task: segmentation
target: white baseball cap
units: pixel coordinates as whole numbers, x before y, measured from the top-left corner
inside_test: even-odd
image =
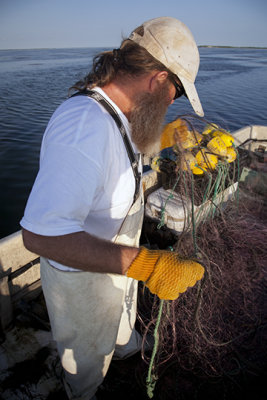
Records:
[[[159,61],[179,78],[185,90],[187,96],[194,110],[199,116],[203,116],[204,114],[194,83],[199,67],[200,58],[198,48],[191,32],[185,24],[175,18],[169,17],[159,17],[145,22],[131,33],[129,39],[135,42],[146,49],[153,57]]]

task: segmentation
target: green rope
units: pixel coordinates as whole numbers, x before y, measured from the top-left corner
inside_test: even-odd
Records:
[[[212,174],[208,172],[205,174],[208,175],[209,180],[208,181],[207,186],[202,199],[202,202],[196,213],[195,218],[196,224],[197,226],[200,222],[204,220],[205,222],[206,218],[205,216],[203,217],[202,213],[205,206],[206,206],[206,202],[210,197],[212,192],[211,188],[212,184]],[[202,220],[201,219],[201,214],[202,216]]]
[[[184,227],[190,227],[190,213],[186,211],[188,211],[187,207],[186,206],[185,218],[186,216],[186,222],[184,223]],[[183,171],[183,179],[185,192],[185,196],[187,199],[188,195],[187,186],[185,177],[186,175],[186,171]]]
[[[186,175],[186,171],[183,171],[183,178],[185,193],[186,198],[188,194],[187,190],[186,177],[185,179]]]
[[[196,227],[194,211],[194,177],[192,173],[191,174],[191,211],[192,227],[192,231],[194,250],[194,254],[196,257],[197,251],[196,232]]]
[[[157,379],[155,372],[153,372],[155,359],[158,347],[159,341],[159,339],[158,330],[162,315],[163,306],[164,304],[164,300],[160,300],[160,303],[158,315],[154,331],[154,344],[150,362],[146,382],[147,390],[147,394],[149,398],[153,398],[153,394]],[[180,174],[178,174],[176,181],[171,190],[170,194],[167,198],[163,207],[162,206],[161,214],[161,218],[159,224],[157,225],[157,229],[160,229],[164,224],[164,220],[167,202],[169,201],[169,199],[173,198],[173,193],[178,183],[180,178]],[[172,246],[168,246],[172,252],[173,250]]]
[[[214,217],[216,211],[216,207],[214,201],[217,196],[217,195],[219,192],[219,188],[223,175],[223,170],[221,164],[218,164],[218,173],[216,178],[213,196],[212,201],[213,205],[215,206],[212,211],[212,217]]]
[[[150,399],[153,398],[154,394],[155,385],[158,378],[155,372],[155,366],[154,364],[159,342],[159,338],[158,331],[162,315],[164,300],[160,300],[159,310],[157,320],[155,325],[154,334],[154,344],[151,358],[149,366],[148,373],[146,380],[147,390],[147,394]],[[229,176],[229,167],[219,162],[218,167],[218,173],[215,181],[212,186],[212,176],[213,175],[209,174],[209,180],[203,198],[203,205],[213,192],[212,202],[215,206],[214,201],[218,194],[225,189],[226,176]],[[192,230],[194,252],[196,256],[198,249],[197,242],[196,227],[196,223],[197,217],[195,217],[194,206],[194,177],[191,172],[191,208]],[[164,224],[164,219],[166,207],[168,200],[173,197],[173,192],[175,188],[179,181],[180,175],[178,175],[177,179],[172,189],[172,191],[166,200],[164,205],[161,211],[161,218],[160,222],[157,227],[159,230]],[[240,178],[239,161],[239,155],[237,151],[238,171],[238,183]],[[185,193],[187,193],[187,187],[185,179],[185,174],[184,172],[183,177],[185,188]],[[213,212],[213,217],[216,210],[216,206]],[[173,251],[172,246],[169,246],[170,250]]]
[[[167,198],[164,205],[161,210],[161,216],[159,224],[157,225],[157,229],[161,229],[162,225],[163,227],[165,223],[165,214],[167,202],[172,198],[173,198],[173,193],[170,193],[170,194]]]
[[[208,176],[209,174],[209,180],[207,186],[207,187],[204,194],[202,203],[206,203],[204,202],[209,198],[211,185],[212,183],[212,176],[209,172]]]
[[[151,373],[154,367],[154,362],[158,347],[159,339],[158,330],[162,314],[164,300],[160,300],[160,303],[158,315],[154,331],[154,345],[150,362],[146,381],[147,389],[147,394],[149,398],[153,398],[153,394],[157,379],[157,377],[155,373]]]
[[[235,145],[233,143],[233,146],[236,152],[237,156],[237,181],[238,183],[236,195],[237,207],[238,210],[239,208],[239,189],[240,173],[240,160],[239,153]]]

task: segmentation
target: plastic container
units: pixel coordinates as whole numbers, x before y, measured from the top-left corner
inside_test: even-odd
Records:
[[[179,233],[181,233],[183,230],[190,214],[191,210],[191,201],[184,198],[171,190],[167,190],[160,188],[148,196],[145,208],[145,214],[151,218],[155,219],[161,222],[169,228]]]
[[[161,187],[148,196],[145,207],[145,215],[156,220],[166,226],[173,231],[178,234],[182,233],[183,229],[190,228],[192,219],[192,204],[190,200],[171,190],[166,190]],[[211,200],[208,200],[204,203],[198,206],[194,205],[194,215],[195,223],[197,224],[213,215],[216,210],[216,206],[220,205],[222,208],[232,198],[238,187],[238,183],[237,182],[230,186]]]

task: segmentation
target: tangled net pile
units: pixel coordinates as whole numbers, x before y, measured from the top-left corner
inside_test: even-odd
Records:
[[[216,214],[202,223],[196,224],[195,230],[186,228],[173,246],[173,250],[183,257],[192,257],[193,251],[202,261],[206,269],[204,278],[198,285],[189,289],[174,301],[160,301],[156,296],[152,296],[146,289],[140,293],[140,310],[139,317],[143,335],[155,335],[157,345],[154,349],[154,360],[151,366],[151,355],[143,354],[145,362],[150,365],[151,375],[148,382],[150,393],[149,397],[153,397],[155,383],[159,389],[161,381],[178,387],[178,393],[173,386],[174,399],[187,398],[182,396],[181,377],[184,373],[190,373],[192,377],[217,379],[224,376],[233,377],[243,371],[249,371],[253,375],[261,374],[266,366],[266,345],[267,327],[266,303],[267,233],[267,208],[264,196],[247,187],[242,190],[241,184],[238,192],[232,201],[228,202],[226,208],[216,207]],[[193,174],[187,174],[187,180],[180,179],[175,191],[194,195],[196,199],[200,195],[196,186],[192,189]],[[175,365],[175,372],[170,382],[166,377]],[[173,398],[161,396],[156,398]],[[159,317],[159,308],[162,312]]]

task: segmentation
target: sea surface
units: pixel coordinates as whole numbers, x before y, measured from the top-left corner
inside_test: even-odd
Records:
[[[42,136],[50,117],[57,106],[67,98],[69,87],[78,80],[89,72],[94,55],[107,48],[75,48],[69,49],[0,50],[0,239],[20,229],[19,222],[23,214],[27,199],[38,170],[39,154]],[[200,67],[196,82],[197,89],[205,112],[205,119],[233,132],[238,129],[248,125],[267,125],[267,49],[239,48],[212,48],[200,47]],[[181,114],[193,113],[187,99],[183,98],[178,100],[170,107],[166,117],[166,122],[170,122]]]

